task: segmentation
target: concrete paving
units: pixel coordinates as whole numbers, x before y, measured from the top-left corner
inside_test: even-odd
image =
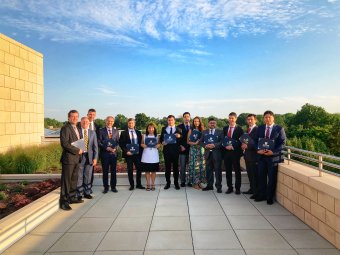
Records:
[[[85,200],[84,204],[72,205],[73,211],[59,211],[3,253],[14,255],[29,254],[40,255],[45,254],[108,255],[161,255],[165,254],[192,255],[220,255],[254,255],[258,254],[265,255],[303,255],[308,254],[339,255],[340,251],[284,208],[277,203],[270,206],[263,202],[257,203],[249,199],[249,195],[219,194],[214,191],[205,192],[196,190],[192,188],[182,188],[176,191],[173,186],[168,190],[164,190],[164,177],[157,177],[157,187],[155,191],[135,190],[129,192],[126,177],[119,179],[118,193],[112,193],[102,194],[101,179],[95,179],[94,200]],[[247,185],[243,185],[242,190],[248,190]]]

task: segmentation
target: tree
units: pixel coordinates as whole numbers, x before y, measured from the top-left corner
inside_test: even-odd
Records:
[[[106,126],[105,121],[106,120],[100,119],[95,119],[95,123],[101,128],[105,127]]]
[[[127,122],[128,118],[122,114],[117,114],[115,118],[115,127],[116,125],[117,129],[121,129],[123,130],[127,128]]]
[[[47,128],[51,127],[56,128],[61,128],[63,126],[63,122],[61,122],[55,119],[49,118],[44,118],[44,127]]]
[[[298,111],[293,119],[291,124],[294,125],[302,125],[303,128],[309,128],[315,126],[323,126],[329,124],[330,124],[331,118],[330,114],[326,112],[324,108],[312,105],[307,103],[307,104],[303,105],[300,111]]]
[[[340,118],[336,120],[331,129],[329,141],[329,146],[331,153],[337,156],[340,156]]]
[[[144,130],[149,122],[150,122],[150,118],[143,113],[137,113],[135,116],[136,125],[136,129],[140,130]]]

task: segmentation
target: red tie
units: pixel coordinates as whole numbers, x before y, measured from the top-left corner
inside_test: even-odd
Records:
[[[250,134],[251,130],[251,128],[249,126],[247,133]]]
[[[228,136],[230,139],[232,135],[232,131],[233,127],[229,127]]]
[[[270,127],[268,126],[266,130],[265,137],[267,139],[269,139],[270,133]]]

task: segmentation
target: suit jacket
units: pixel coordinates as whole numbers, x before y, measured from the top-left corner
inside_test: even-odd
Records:
[[[94,127],[93,131],[95,131],[97,138],[98,140],[99,136],[99,132],[100,128],[99,125],[94,122]],[[79,121],[77,124],[78,129],[81,129],[81,124]]]
[[[255,142],[257,133],[258,126],[255,126],[251,131],[249,135],[253,141],[248,143],[247,148],[244,152],[244,159],[245,161],[254,162],[254,161],[256,162],[258,157],[257,154],[257,150],[255,146]]]
[[[79,153],[80,149],[70,144],[73,142],[77,141],[78,139],[77,135],[72,126],[69,122],[68,123],[64,125],[61,129],[60,134],[60,143],[62,147],[63,151],[62,152],[61,160],[60,160],[62,164],[76,164],[80,162],[80,157]]]
[[[242,148],[241,147],[241,143],[239,139],[244,132],[242,128],[238,125],[235,126],[235,127],[231,138],[235,140],[237,142],[233,145],[234,149],[233,151],[229,151],[224,148],[226,147],[222,147],[222,149],[224,152],[225,153],[234,153],[239,156],[241,157],[243,154]],[[229,126],[227,126],[223,128],[223,139],[226,135],[227,137]]]
[[[97,159],[98,161],[99,151],[97,137],[97,136],[94,130],[92,130],[88,129],[88,149],[87,151],[90,164],[92,165],[92,163],[93,159]],[[80,128],[80,135],[82,139],[83,137],[82,130]]]
[[[119,145],[122,150],[122,155],[124,158],[129,157],[127,154],[128,151],[126,147],[127,144],[131,144],[130,134],[129,133],[128,129],[122,131],[119,139]],[[140,131],[135,129],[135,131],[137,135],[137,141],[139,145],[139,155],[142,155],[142,152],[143,148],[141,147],[142,135]]]
[[[182,133],[182,135],[180,139],[179,140],[179,144],[183,146],[184,148],[185,146],[185,151],[181,151],[178,153],[188,155],[189,153],[190,145],[187,144],[187,139],[188,131],[185,126],[183,122],[182,124],[178,125],[178,128],[181,129]],[[190,123],[189,126],[190,128]]]
[[[218,129],[215,129],[215,133],[214,133],[217,137],[217,141],[215,144],[214,142],[215,148],[211,150],[207,149],[205,149],[205,154],[204,152],[205,159],[209,159],[208,158],[211,152],[212,153],[213,159],[216,160],[221,160],[221,144],[223,136],[223,134],[222,130]],[[203,148],[207,145],[204,141],[204,137],[207,135],[209,135],[209,129],[207,129],[202,132],[201,142],[200,143]]]
[[[282,151],[284,147],[286,140],[286,135],[284,130],[281,126],[274,124],[272,131],[270,135],[270,139],[274,140],[274,144],[273,155],[271,156],[258,155],[260,160],[263,157],[269,157],[271,158],[273,163],[278,163],[283,162],[284,158]],[[256,148],[258,148],[258,144],[259,138],[265,138],[266,127],[265,123],[264,125],[259,126],[257,130],[255,144]]]
[[[111,154],[106,150],[105,143],[109,138],[108,136],[108,132],[106,127],[99,129],[99,133],[98,144],[101,150],[101,155],[103,156],[107,156]],[[112,128],[112,138],[116,143],[116,148],[119,144],[119,133],[117,129]]]
[[[163,154],[173,154],[179,153],[180,149],[179,150],[180,143],[180,139],[182,138],[177,138],[176,140],[176,144],[168,144],[163,146]],[[164,134],[168,133],[166,131],[167,126],[162,128],[160,136],[160,143],[163,143],[164,139]],[[182,135],[182,130],[180,128],[176,127],[176,129],[174,133],[172,134],[178,134]]]

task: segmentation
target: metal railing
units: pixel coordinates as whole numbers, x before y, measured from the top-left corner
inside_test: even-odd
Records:
[[[321,178],[324,172],[330,174],[340,177],[340,157],[314,152],[296,148],[294,147],[289,146],[285,146],[285,148],[283,152],[288,163],[289,165],[291,161],[292,161],[300,163],[316,169],[319,171],[319,175]],[[325,166],[334,169],[339,170],[339,173],[325,169]],[[325,160],[325,159],[332,160],[336,162],[338,163],[332,163]],[[309,163],[304,163],[307,161]]]

